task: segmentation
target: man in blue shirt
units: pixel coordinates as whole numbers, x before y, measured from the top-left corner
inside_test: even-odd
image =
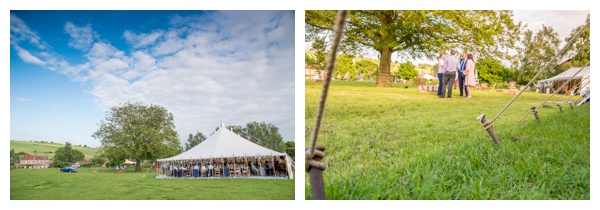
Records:
[[[462,58],[460,61],[460,63],[458,75],[459,84],[460,96],[463,96],[463,91],[464,85],[465,75],[463,75],[463,71],[466,69],[467,57],[467,53],[465,52],[462,53]],[[465,96],[468,96],[468,93],[465,87]]]
[[[450,57],[449,55],[446,59],[445,58],[443,80],[442,78],[443,83],[441,95],[440,94],[439,98],[443,98],[446,93],[446,89],[448,89],[447,96],[449,98],[451,98],[452,92],[452,86],[454,85],[456,77],[456,71],[458,70],[459,66],[459,62],[457,58],[455,57],[456,53],[456,51],[455,50],[451,50]]]

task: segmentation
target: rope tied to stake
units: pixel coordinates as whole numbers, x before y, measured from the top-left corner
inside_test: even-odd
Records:
[[[325,154],[324,152],[319,150],[315,150],[313,158],[309,158],[310,156],[309,151],[306,151],[305,157],[306,157],[305,161],[306,161],[305,167],[305,171],[308,172],[312,167],[317,168],[321,170],[326,170],[327,168],[327,164],[323,162],[319,161],[323,159],[324,159],[326,155]]]

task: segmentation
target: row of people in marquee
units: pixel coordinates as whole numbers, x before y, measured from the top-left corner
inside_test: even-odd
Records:
[[[176,162],[172,163],[167,162],[161,166],[161,171],[163,175],[175,177],[210,177],[221,176],[225,177],[236,176],[273,176],[277,174],[282,175],[286,175],[285,163],[281,162],[275,163],[267,161],[262,162],[262,161],[255,162],[251,161],[241,162],[230,162],[222,163],[198,162],[194,163],[183,161],[183,163]]]

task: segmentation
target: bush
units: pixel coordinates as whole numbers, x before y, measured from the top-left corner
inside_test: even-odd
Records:
[[[110,162],[106,162],[105,164],[106,168],[111,168],[111,163]]]
[[[80,167],[92,167],[92,164],[91,163],[87,163],[85,164],[81,164]]]
[[[510,85],[509,87],[509,83],[503,82],[501,83],[497,83],[496,85],[496,89],[509,89]]]

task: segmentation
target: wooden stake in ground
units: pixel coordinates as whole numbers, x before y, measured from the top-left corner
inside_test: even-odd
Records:
[[[311,183],[311,189],[312,199],[315,200],[326,200],[325,193],[323,179],[323,169],[315,167],[310,167],[309,171]],[[316,149],[323,152],[325,151],[325,147],[319,146],[317,146]],[[313,160],[317,161],[321,161],[320,157],[316,156]]]
[[[538,123],[542,123],[541,122],[538,115],[537,109],[534,105],[531,109],[531,110],[533,113]]]
[[[495,133],[493,129],[493,125],[486,125],[489,124],[485,119],[485,114],[482,114],[477,118],[486,129],[491,137],[492,137],[493,141],[496,145],[502,145]]]
[[[570,101],[568,101],[569,107],[570,105],[571,110],[573,110],[572,102]]]
[[[562,115],[563,112],[562,107],[562,103],[557,103],[557,105]]]

